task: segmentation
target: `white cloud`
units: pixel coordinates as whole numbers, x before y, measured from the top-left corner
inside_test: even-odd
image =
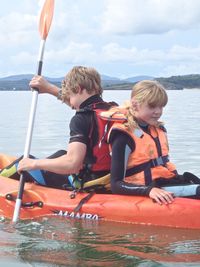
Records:
[[[199,62],[197,62],[194,64],[193,62],[189,62],[187,63],[183,63],[181,64],[177,63],[169,65],[168,65],[165,67],[163,67],[162,72],[161,72],[156,76],[170,77],[168,76],[180,75],[181,72],[181,75],[195,74],[199,74],[200,64]]]
[[[196,47],[186,47],[178,45],[174,45],[170,50],[171,59],[175,60],[186,61],[184,60],[193,61],[199,61],[200,59],[200,46]]]
[[[66,48],[57,51],[53,50],[46,51],[46,59],[54,61],[56,57],[56,61],[61,62],[59,61],[63,62],[75,64],[80,64],[80,62],[87,62],[91,60],[94,56],[96,57],[95,53],[93,50],[92,44],[86,43],[81,43],[83,44],[72,42],[70,42]]]
[[[45,75],[52,76],[61,76],[74,65],[89,65],[95,67],[105,74],[123,76],[145,74],[158,76],[160,74],[172,75],[176,72],[185,73],[197,72],[199,68],[200,56],[200,0],[139,0],[73,0],[60,0],[55,2],[55,9],[53,21],[47,41],[44,55]],[[39,11],[44,1],[30,0],[20,0],[18,5],[13,5],[13,1],[7,0],[4,4],[5,11],[0,10],[0,41],[1,45],[0,56],[0,76],[34,71],[37,61],[40,39],[38,29]]]
[[[5,16],[1,17],[0,20],[0,29],[1,33],[0,38],[0,42],[2,47],[15,47],[15,49],[21,45],[25,44],[29,44],[32,40],[35,34],[35,26],[37,18],[36,16],[28,14],[21,14],[16,12],[12,12]]]
[[[33,64],[36,60],[35,61],[35,57],[34,55],[27,52],[21,52],[13,56],[11,56],[10,61],[12,64],[16,64],[17,63],[18,65],[20,61],[20,64],[26,65]]]
[[[146,64],[156,62],[156,60],[161,59],[166,55],[160,50],[159,50],[139,49],[133,46],[129,48],[125,48],[116,43],[112,43],[105,45],[102,49],[102,53],[101,57],[102,57],[107,61],[119,62],[130,63],[132,62],[139,65],[142,64]]]
[[[181,71],[185,74],[187,70],[190,74],[192,70],[197,73],[200,63],[200,46],[194,48],[192,47],[187,47],[176,45],[168,49],[163,50],[161,49],[139,49],[134,46],[129,47],[129,48],[121,46],[117,43],[111,43],[107,44],[98,50],[90,43],[81,43],[70,42],[68,46],[61,50],[61,49],[57,51],[53,50],[48,50],[45,57],[48,62],[53,62],[53,65],[58,64],[62,65],[65,73],[67,71],[65,66],[74,65],[91,65],[100,64],[106,68],[106,65],[113,64],[113,66],[118,65],[125,66],[136,69],[141,67],[153,70],[160,67],[159,73],[163,75],[173,75],[176,68],[176,72]],[[189,72],[189,66],[192,69]]]
[[[111,43],[102,48],[101,58],[104,57],[105,61],[122,62],[132,62],[137,65],[146,64],[155,64],[164,62],[166,63],[173,62],[171,63],[178,62],[200,62],[200,46],[194,48],[192,47],[187,47],[175,45],[171,48],[167,50],[139,49],[133,46],[129,48],[120,47],[117,43]]]
[[[103,32],[114,34],[151,34],[164,33],[175,29],[184,30],[195,27],[200,25],[200,1],[196,0],[190,0],[192,1],[184,0],[146,0],[142,1],[134,0],[108,0],[107,3],[106,9],[102,17],[102,28]]]

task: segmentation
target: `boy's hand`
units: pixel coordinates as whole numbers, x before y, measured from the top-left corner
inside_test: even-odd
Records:
[[[18,167],[17,170],[20,175],[22,171],[27,171],[35,169],[35,161],[37,160],[28,158],[23,158],[23,159],[19,161]]]
[[[36,88],[39,92],[40,93],[47,93],[52,94],[52,89],[53,91],[55,86],[50,83],[45,79],[41,76],[37,75],[33,77],[29,84],[30,87],[32,88]]]

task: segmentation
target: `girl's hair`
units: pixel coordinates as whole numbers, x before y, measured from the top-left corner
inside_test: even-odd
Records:
[[[88,94],[97,94],[102,95],[103,90],[101,86],[101,79],[100,75],[94,68],[88,67],[79,66],[75,66],[66,75],[62,85],[62,101],[67,102],[69,98],[68,94],[70,91],[76,94],[78,93],[79,87],[83,90],[84,89],[86,90]]]
[[[168,100],[168,97],[166,91],[162,85],[159,82],[155,81],[148,80],[144,80],[139,82],[134,85],[131,94],[131,99],[135,98],[133,99],[140,105],[145,103],[146,104],[150,107],[156,107],[158,106],[163,107],[167,104]],[[126,112],[127,121],[126,125],[131,129],[139,128],[138,127],[137,120],[136,120],[134,107],[132,105],[130,100],[129,102],[124,105]],[[158,126],[162,124],[161,122],[158,122]]]

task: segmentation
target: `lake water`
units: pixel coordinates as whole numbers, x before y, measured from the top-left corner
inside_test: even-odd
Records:
[[[126,224],[69,220],[58,218],[44,218],[33,221],[19,222],[15,227],[7,220],[0,218],[0,266],[62,266],[138,266],[143,267],[168,266],[200,266],[200,231],[141,226]],[[200,176],[200,169],[199,165],[200,159],[200,110],[199,106],[200,100],[200,89],[178,91],[168,91],[169,101],[162,118],[168,131],[171,159],[177,166],[178,172],[190,171]],[[74,113],[64,104],[60,104],[53,96],[40,95],[38,99],[37,112],[31,148],[31,154],[40,157],[45,157],[60,149],[66,149],[69,135],[68,126],[70,119]],[[1,112],[0,135],[0,153],[4,153],[19,156],[23,154],[31,100],[31,92],[0,92],[0,108]],[[105,100],[109,101],[113,100],[122,104],[130,95],[130,91],[105,91],[104,96]]]

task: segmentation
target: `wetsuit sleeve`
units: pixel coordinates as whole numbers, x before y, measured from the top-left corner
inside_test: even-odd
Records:
[[[124,179],[129,155],[133,152],[135,148],[135,144],[131,137],[123,133],[116,132],[112,137],[111,140],[112,150],[111,171],[111,187],[112,193],[116,194],[129,195],[135,195],[148,196],[150,191],[153,188],[150,186],[144,186],[125,182]]]
[[[70,136],[69,143],[75,142],[79,142],[83,143],[87,145],[88,143],[89,133],[91,118],[90,116],[85,116],[85,114],[80,113],[79,115],[78,113],[73,117],[72,118],[69,126],[70,128]]]

